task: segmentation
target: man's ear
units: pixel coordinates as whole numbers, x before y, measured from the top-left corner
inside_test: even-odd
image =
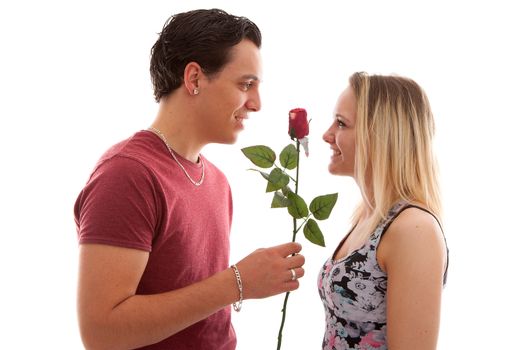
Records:
[[[191,62],[186,65],[184,72],[184,85],[186,89],[190,95],[197,95],[199,92],[199,79],[203,78],[204,74],[199,64],[195,62]]]

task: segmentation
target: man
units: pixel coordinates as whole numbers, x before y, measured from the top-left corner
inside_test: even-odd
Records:
[[[229,237],[232,215],[232,204],[230,187],[223,173],[199,153],[208,143],[234,143],[249,113],[259,111],[261,104],[258,87],[261,73],[260,53],[261,35],[256,25],[246,18],[234,16],[217,9],[192,11],[175,15],[169,19],[152,49],[150,72],[159,111],[150,128],[139,132],[110,148],[101,158],[75,204],[75,216],[80,245],[79,258],[78,312],[81,337],[87,349],[235,349],[236,341],[230,318],[230,303],[239,311],[243,299],[262,298],[297,289],[299,285],[297,279],[303,276],[304,257],[298,254],[301,248],[296,242],[257,250],[229,269]]]

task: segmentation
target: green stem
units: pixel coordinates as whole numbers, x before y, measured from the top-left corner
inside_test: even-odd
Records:
[[[280,166],[275,163],[274,162],[273,166],[279,169],[284,173],[288,175],[289,179],[296,183],[296,179],[295,179],[288,174],[287,173],[286,169],[280,167]]]
[[[278,339],[277,350],[280,350],[281,347],[282,335],[283,330],[286,317],[286,312],[287,304],[290,292],[287,292],[284,301],[282,311],[281,309],[282,314],[282,318],[280,327],[278,335]],[[300,148],[299,150],[300,145],[298,139],[296,140],[297,162],[296,174],[295,187],[295,194],[298,194],[299,178],[299,168]],[[297,228],[297,220],[293,217],[293,237],[292,241],[295,242],[298,229]],[[305,223],[303,222],[301,226]]]
[[[308,220],[311,216],[313,214],[309,213],[308,215],[301,224],[294,232],[294,234],[295,234],[300,231],[300,230]]]
[[[296,142],[297,160],[296,174],[295,189],[295,194],[298,194],[299,179],[299,175],[300,155],[300,144],[297,138]],[[295,242],[296,238],[297,231],[296,224],[296,219],[294,218],[293,220],[294,224],[293,237],[292,241]]]
[[[283,307],[281,311],[282,311],[282,319],[279,331],[278,337],[278,341],[277,348],[279,350],[281,348],[282,334],[283,329],[285,321],[286,315],[286,311],[287,303],[290,292],[287,292],[285,296]]]

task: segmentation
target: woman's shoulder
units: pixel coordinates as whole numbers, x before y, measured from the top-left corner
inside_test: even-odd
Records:
[[[397,216],[392,222],[389,228],[390,232],[395,231],[411,232],[412,233],[419,231],[435,231],[439,233],[441,232],[440,224],[437,217],[428,209],[424,206],[420,204],[410,204],[405,205],[399,210],[399,214]]]
[[[425,245],[433,241],[439,242],[444,240],[440,225],[437,218],[427,209],[423,206],[415,204],[410,204],[403,207],[403,208],[389,226],[384,238],[385,239],[389,237],[401,244],[406,244],[410,246],[415,245],[414,249],[419,245]]]
[[[425,207],[408,205],[403,208],[389,226],[383,235],[378,253],[378,259],[382,265],[388,265],[389,262],[394,262],[399,259],[410,258],[415,260],[428,258],[432,256],[437,260],[446,259],[446,243],[439,223],[436,218]]]

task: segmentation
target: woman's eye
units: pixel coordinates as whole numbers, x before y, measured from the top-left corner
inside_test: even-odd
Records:
[[[346,126],[346,124],[340,120],[337,120],[336,122],[338,127],[341,128],[342,128]]]

